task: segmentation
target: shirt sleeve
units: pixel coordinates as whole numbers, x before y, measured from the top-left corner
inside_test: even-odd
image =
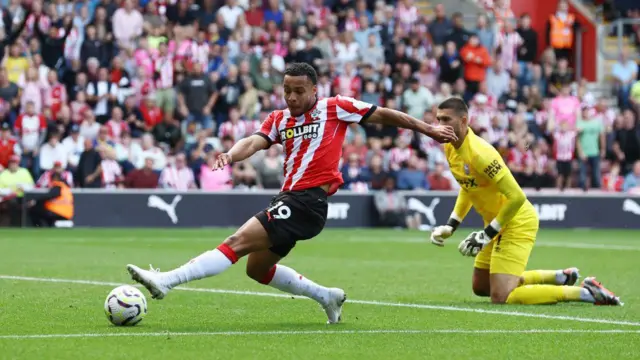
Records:
[[[268,115],[262,124],[260,128],[255,134],[263,137],[269,142],[269,146],[275,143],[280,143],[280,138],[278,130],[278,122],[282,117],[282,113],[278,111],[274,111]]]
[[[334,98],[336,107],[336,116],[341,121],[351,123],[364,123],[368,118],[377,108],[378,106],[345,96],[337,96]]]
[[[487,144],[479,144],[475,150],[475,153],[472,158],[472,165],[482,178],[489,181],[490,183],[497,184],[509,171],[504,161],[496,149]]]

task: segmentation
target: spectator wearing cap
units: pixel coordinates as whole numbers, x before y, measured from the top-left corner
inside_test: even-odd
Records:
[[[34,180],[30,173],[26,168],[20,167],[20,155],[12,155],[9,159],[7,168],[0,172],[0,191],[4,193],[15,193],[18,197],[22,197],[24,195],[24,191],[34,188]]]
[[[0,139],[0,171],[4,170],[8,166],[9,160],[11,157],[20,155],[22,151],[21,150],[18,140],[13,137],[11,131],[11,127],[8,123],[4,122],[1,126]]]
[[[179,86],[178,103],[178,109],[183,117],[185,117],[187,122],[195,122],[208,131],[213,131],[214,125],[212,115],[212,111],[218,100],[218,92],[215,83],[211,81],[209,77],[202,72],[202,66],[199,64],[194,64],[193,71],[189,76],[185,78]],[[231,88],[226,87],[224,94],[220,93],[220,97],[234,96],[235,87]],[[235,95],[239,96],[239,92]]]
[[[177,190],[180,191],[186,191],[192,189],[196,189],[197,187],[192,169],[187,166],[185,153],[176,154],[176,158],[169,162],[170,164],[161,172],[158,183],[160,188]]]
[[[65,170],[61,161],[55,161],[52,169],[45,171],[40,177],[36,183],[36,187],[41,188],[48,188],[51,183],[53,174],[57,174],[68,186],[73,187],[74,182],[73,175],[71,171]]]
[[[460,57],[464,65],[464,79],[467,84],[467,91],[470,96],[473,96],[478,91],[480,83],[485,80],[486,76],[487,68],[491,66],[492,60],[486,48],[485,48],[480,44],[479,39],[474,33],[469,37],[469,41],[460,51]]]
[[[78,124],[73,124],[70,128],[70,132],[68,136],[62,141],[62,145],[66,148],[66,151],[68,155],[68,159],[67,163],[68,167],[73,171],[75,171],[78,165],[81,155],[84,150],[85,139],[81,136],[79,132],[80,128]]]
[[[420,85],[419,79],[413,76],[410,80],[410,87],[406,90],[404,92],[402,96],[402,102],[407,111],[407,113],[415,118],[421,119],[426,111],[430,110],[435,103],[434,97],[430,90],[425,87]]]

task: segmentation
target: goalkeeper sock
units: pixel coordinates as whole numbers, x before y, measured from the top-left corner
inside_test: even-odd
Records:
[[[559,302],[580,301],[585,302],[594,303],[595,299],[587,289],[581,287],[575,286],[536,285],[524,285],[514,289],[507,298],[506,303],[509,304],[535,305],[544,304],[555,304]]]
[[[171,288],[191,281],[213,276],[220,274],[228,268],[238,260],[236,253],[226,244],[221,244],[218,248],[204,253],[178,268],[162,274],[165,280],[166,278],[167,284]]]
[[[281,291],[296,295],[301,295],[313,299],[322,305],[327,305],[329,298],[329,290],[325,287],[317,284],[301,275],[294,270],[286,266],[278,264],[272,267],[268,274],[260,281],[261,283],[275,288]]]
[[[545,284],[554,285],[563,285],[566,283],[568,275],[564,273],[564,270],[531,270],[529,271],[525,271],[521,276],[523,280],[522,283],[524,285]]]

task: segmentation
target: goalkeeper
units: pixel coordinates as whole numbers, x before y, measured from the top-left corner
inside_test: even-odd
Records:
[[[539,221],[535,210],[496,150],[468,127],[468,109],[464,101],[458,98],[449,98],[438,105],[437,118],[441,125],[449,125],[453,127],[459,140],[450,144],[445,144],[445,152],[451,171],[461,187],[454,209],[446,225],[436,226],[431,235],[431,243],[442,247],[445,240],[454,233],[472,206],[484,219],[485,229],[470,233],[458,246],[461,255],[475,257],[472,285],[473,291],[478,296],[490,297],[493,303],[504,304],[551,304],[567,301],[579,301],[602,305],[622,305],[619,298],[605,288],[593,277],[586,278],[580,286],[575,286],[579,278],[578,269],[572,268],[561,270],[525,270],[538,231]]]

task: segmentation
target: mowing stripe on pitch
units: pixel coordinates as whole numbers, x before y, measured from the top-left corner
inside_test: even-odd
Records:
[[[0,335],[0,340],[7,339],[11,340],[30,339],[50,339],[73,338],[118,337],[168,337],[203,336],[245,336],[268,335],[338,335],[353,334],[357,335],[376,334],[472,334],[476,335],[509,334],[640,334],[640,330],[602,330],[542,329],[520,330],[477,330],[445,329],[443,330],[342,330],[332,331],[328,330],[290,331],[232,331],[210,332],[128,332],[106,333],[66,334],[35,334],[13,335]]]
[[[507,311],[450,306],[445,306],[422,304],[385,302],[381,301],[363,300],[353,300],[349,299],[348,304],[357,304],[379,306],[414,308],[447,311],[469,312],[483,314],[499,315],[523,317],[593,323],[597,323],[613,325],[636,326],[640,326],[640,322],[622,321],[609,319],[587,318],[569,316],[534,313]],[[119,286],[124,283],[83,280],[31,277],[4,275],[0,275],[0,279],[10,280],[27,281],[78,284],[106,286]],[[177,287],[173,290],[214,293],[257,296],[286,298],[309,299],[304,297],[289,295],[281,293],[276,293],[245,291],[204,288],[182,287]]]

